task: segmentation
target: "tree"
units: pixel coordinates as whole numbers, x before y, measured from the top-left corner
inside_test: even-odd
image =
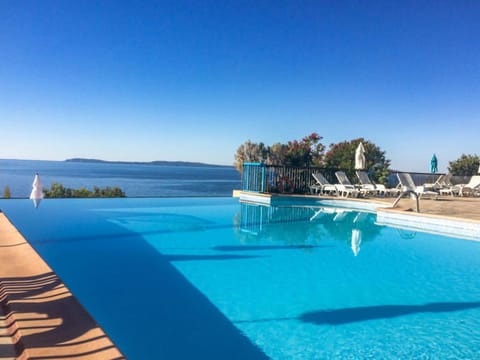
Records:
[[[449,162],[448,171],[454,175],[463,176],[471,176],[477,173],[480,165],[480,158],[477,154],[471,155],[462,154],[459,159]]]
[[[44,192],[45,198],[66,198],[71,197],[71,192],[69,192],[70,189],[65,188],[62,184],[54,182],[50,184],[50,189],[44,189]]]
[[[93,197],[93,193],[84,187],[80,187],[82,188],[72,190],[72,197],[75,198],[86,198]]]
[[[107,198],[125,197],[125,193],[118,187],[113,187],[99,188],[95,185],[93,191],[89,190],[84,187],[77,189],[73,189],[65,187],[61,184],[55,182],[51,184],[50,189],[44,189],[45,198]]]
[[[8,186],[6,186],[4,187],[3,198],[9,199],[10,197],[11,199],[11,194],[10,190]]]
[[[328,151],[325,156],[324,164],[327,167],[346,170],[350,177],[354,174],[355,158],[355,151],[361,141],[362,142],[365,150],[366,168],[372,180],[379,183],[386,183],[387,177],[389,172],[390,160],[386,159],[385,152],[373,143],[367,141],[362,138],[358,138],[350,141],[345,141],[335,144],[331,144]]]
[[[234,166],[239,172],[243,172],[243,163],[248,162],[257,162],[266,161],[268,154],[268,150],[262,142],[258,143],[255,143],[248,139],[244,144],[240,145],[235,155],[235,159]]]
[[[269,165],[276,165],[281,166],[285,165],[301,167],[318,166],[322,164],[323,160],[325,146],[319,141],[323,138],[316,133],[313,133],[299,140],[290,141],[286,144],[276,143],[271,146],[266,147],[263,143],[254,143],[249,140],[240,146],[236,151],[234,164],[237,170],[243,171],[243,162],[258,162],[263,161]]]
[[[304,137],[301,141],[293,140],[295,141],[289,141],[287,145],[287,150],[285,158],[285,164],[288,165],[301,167],[304,166],[308,167],[312,165],[320,165],[323,159],[324,145],[319,141],[323,138],[316,133],[313,133],[308,136]]]
[[[269,147],[268,148],[268,155],[267,162],[265,162],[269,165],[282,165],[285,163],[286,155],[288,151],[288,145],[280,143],[276,143]]]

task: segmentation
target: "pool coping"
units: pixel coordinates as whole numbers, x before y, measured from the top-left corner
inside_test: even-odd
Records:
[[[428,214],[418,213],[403,209],[383,208],[377,209],[377,224],[397,228],[414,231],[430,233],[462,239],[480,241],[480,221],[474,220],[456,218],[442,215]]]
[[[294,201],[296,205],[338,206],[356,210],[361,210],[375,212],[377,216],[377,224],[391,227],[452,237],[470,240],[480,241],[480,221],[476,220],[448,216],[413,212],[410,208],[392,208],[393,198],[392,203],[370,198],[329,197],[314,195],[290,195],[280,194],[258,193],[242,191],[234,191],[233,196],[238,197],[240,201],[270,206],[280,206],[290,204]]]
[[[2,342],[0,356],[7,359],[12,358],[23,360],[33,358],[120,359],[127,359],[65,285],[9,220],[5,214],[0,211],[0,264],[0,320],[7,336],[11,341]]]
[[[316,206],[314,205],[320,206],[324,205],[331,206],[341,205],[352,209],[376,211],[377,208],[386,207],[391,206],[387,203],[373,199],[339,197],[326,197],[315,195],[294,195],[258,193],[239,191],[235,191],[232,197],[238,197],[241,201],[254,203],[258,204],[275,206],[290,205],[295,201],[295,205]]]

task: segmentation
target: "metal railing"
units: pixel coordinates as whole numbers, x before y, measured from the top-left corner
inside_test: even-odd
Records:
[[[310,186],[315,183],[312,174],[317,171],[321,172],[330,183],[334,184],[338,183],[335,174],[336,170],[344,170],[348,178],[354,183],[359,183],[354,171],[342,169],[313,167],[302,167],[280,166],[268,165],[259,162],[257,163],[243,163],[242,188],[243,191],[248,191],[264,193],[306,194],[310,192]],[[415,184],[420,185],[427,183],[434,183],[442,173],[433,174],[429,173],[410,172]],[[398,171],[391,171],[387,178],[386,186],[390,188],[395,188],[398,184],[398,180],[396,175]],[[453,184],[463,183],[467,183],[470,177],[466,176],[453,176],[451,180]]]
[[[321,171],[327,179],[333,183],[336,183],[335,171],[338,169],[328,168],[306,167],[274,166],[275,165],[267,165],[263,163],[243,163],[242,188],[243,191],[247,191],[267,193],[289,193],[302,194],[310,192],[310,185],[315,182],[311,174],[316,171]]]

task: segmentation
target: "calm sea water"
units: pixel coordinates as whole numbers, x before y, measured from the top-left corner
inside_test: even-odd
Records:
[[[44,186],[49,188],[52,182],[56,182],[71,188],[79,188],[84,187],[90,189],[94,186],[103,187],[120,187],[128,197],[195,196],[231,196],[232,190],[240,187],[240,174],[232,167],[207,167],[173,166],[130,164],[88,163],[57,161],[14,160],[2,160],[0,162],[0,196],[7,185],[10,189],[12,197],[25,198],[29,196],[35,172],[39,172]]]

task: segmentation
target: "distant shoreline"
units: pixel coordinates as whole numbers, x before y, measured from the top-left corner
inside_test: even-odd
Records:
[[[114,164],[121,164],[144,165],[160,165],[177,166],[200,167],[214,167],[227,168],[231,168],[234,166],[226,165],[210,164],[198,162],[176,161],[153,161],[149,162],[133,161],[112,161],[96,159],[80,158],[72,158],[64,160],[67,162],[97,163]]]

